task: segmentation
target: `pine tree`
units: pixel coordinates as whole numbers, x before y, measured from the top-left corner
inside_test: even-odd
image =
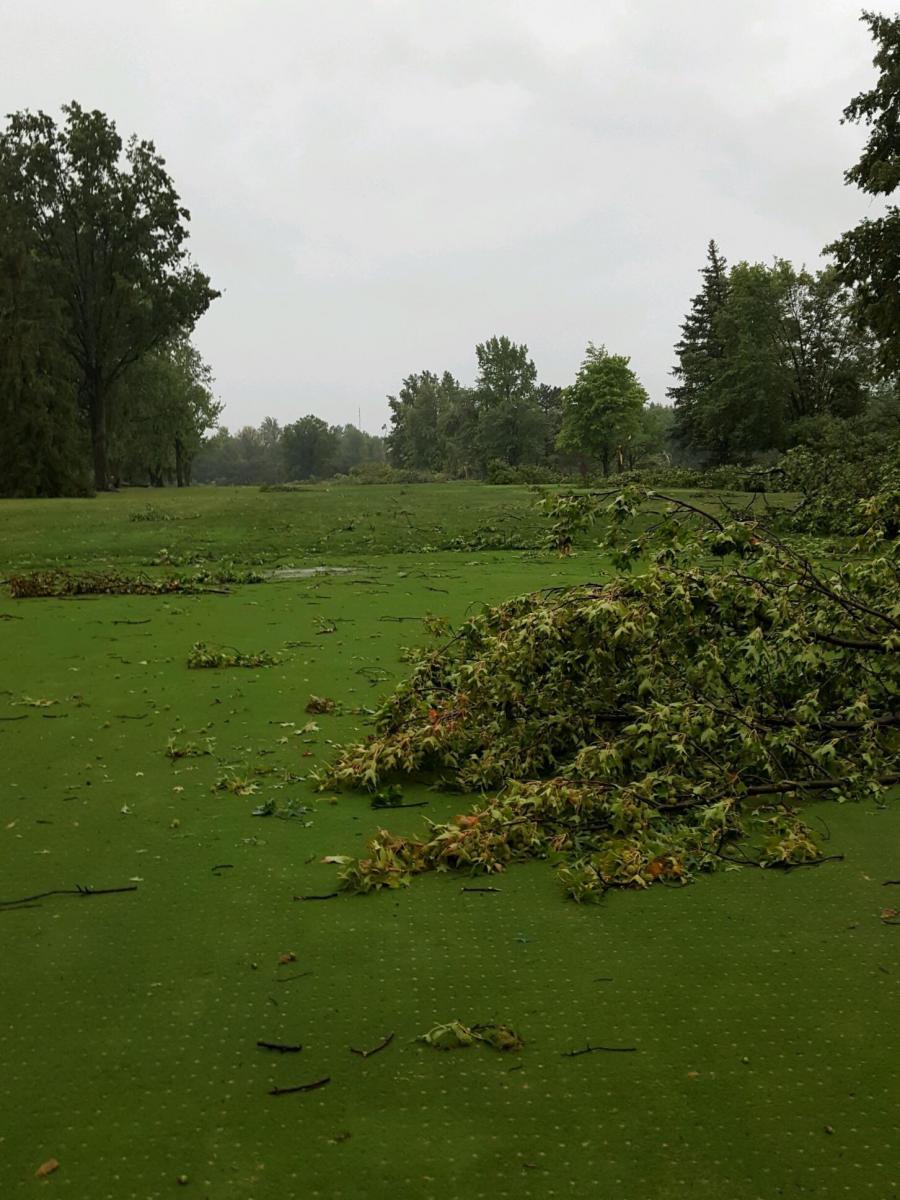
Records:
[[[681,329],[681,337],[675,348],[679,361],[671,372],[677,382],[666,391],[674,402],[676,439],[684,446],[713,452],[718,457],[726,457],[728,446],[722,444],[722,430],[710,428],[706,417],[725,349],[717,330],[717,319],[728,298],[728,278],[727,265],[714,240],[709,241],[706,264],[701,270],[703,285],[701,291],[695,296]]]

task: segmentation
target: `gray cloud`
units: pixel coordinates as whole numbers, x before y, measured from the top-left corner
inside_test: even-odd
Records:
[[[866,212],[867,203],[841,180],[860,143],[860,131],[838,125],[842,106],[871,79],[871,47],[852,0],[497,0],[170,0],[152,5],[118,1],[0,0],[0,109],[56,108],[71,97],[111,114],[122,132],[154,137],[192,213],[192,251],[225,294],[202,322],[196,339],[215,371],[228,425],[313,413],[377,430],[387,416],[384,398],[410,370],[449,368],[466,381],[473,377],[475,342],[498,332],[528,343],[544,381],[568,383],[589,339],[628,354],[654,399],[663,399],[675,339],[711,235],[731,260],[786,257],[816,265],[821,247]]]

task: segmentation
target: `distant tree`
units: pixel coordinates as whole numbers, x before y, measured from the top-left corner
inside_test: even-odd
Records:
[[[647,403],[638,413],[633,432],[623,447],[626,464],[631,469],[649,463],[666,461],[669,456],[669,450],[674,428],[675,413],[672,407],[656,403]]]
[[[0,136],[0,174],[11,198],[21,207],[31,233],[43,288],[62,303],[63,347],[71,361],[79,399],[87,418],[91,437],[96,488],[108,487],[108,430],[110,397],[126,370],[149,352],[177,334],[188,332],[217,295],[206,276],[188,260],[186,248],[188,212],[181,204],[153,142],[131,138],[124,146],[113,122],[99,111],[88,112],[75,102],[65,106],[62,127],[41,111],[13,113]]]
[[[282,429],[281,445],[287,479],[295,480],[327,477],[333,473],[339,442],[339,432],[317,416],[307,415]]]
[[[444,457],[439,428],[442,401],[441,386],[442,382],[436,374],[428,370],[405,377],[397,396],[388,396],[391,428],[386,439],[391,463],[395,466],[423,470],[442,470]]]
[[[707,450],[710,434],[704,417],[715,389],[724,349],[717,327],[718,317],[728,298],[728,274],[727,265],[714,240],[709,240],[706,265],[700,271],[703,281],[700,292],[693,298],[690,309],[681,328],[681,337],[675,348],[677,362],[671,373],[677,382],[669,388],[667,393],[674,403],[676,436],[684,446]],[[719,447],[720,456],[725,447]]]
[[[193,462],[202,444],[204,435],[215,426],[222,407],[213,396],[211,370],[187,338],[178,338],[146,355],[123,376],[114,390],[111,406],[112,421],[110,430],[111,460],[117,478],[132,481],[146,477],[152,486],[162,486],[173,478],[179,487],[191,484]]]
[[[536,390],[535,397],[543,418],[543,451],[542,458],[546,461],[552,460],[555,456],[557,439],[561,428],[564,406],[563,391],[562,387],[541,383]]]
[[[577,457],[585,471],[591,463],[600,462],[605,474],[609,474],[613,465],[623,467],[628,444],[638,431],[641,412],[647,400],[647,394],[631,367],[629,357],[609,354],[605,347],[589,344],[574,384],[565,389],[563,418],[558,443],[560,449]]]
[[[855,290],[860,317],[878,338],[882,362],[890,374],[900,370],[900,208],[889,204],[883,216],[865,219],[825,249],[834,256],[840,280]],[[853,98],[843,112],[844,120],[865,125],[870,132],[859,161],[845,172],[845,180],[872,196],[891,196],[900,182],[900,15],[888,16],[864,11],[862,16],[877,47],[873,62],[879,73],[874,86]]]
[[[537,372],[526,345],[513,343],[507,336],[494,337],[476,346],[478,369],[474,392],[478,423],[476,436],[479,456],[482,467],[492,460],[512,465],[535,462],[543,456],[543,416],[537,400],[536,389]]]
[[[464,387],[457,382],[449,372],[445,372],[442,378],[442,402],[439,414],[438,431],[443,453],[443,468],[454,477],[468,478],[477,471],[479,458],[477,441],[478,427],[478,412],[473,389]]]

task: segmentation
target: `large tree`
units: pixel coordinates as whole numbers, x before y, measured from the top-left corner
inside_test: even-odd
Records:
[[[620,467],[625,465],[628,444],[638,432],[640,415],[648,397],[632,368],[628,357],[610,354],[605,347],[589,343],[575,383],[565,390],[562,424],[558,442],[559,448],[579,459],[584,470],[591,464],[599,461],[606,475],[614,463]]]
[[[61,348],[61,313],[59,303],[43,289],[35,265],[33,240],[20,208],[11,200],[11,189],[5,186],[0,171],[0,426],[0,496],[47,496],[82,493],[91,488],[85,465],[86,438],[76,401],[75,383]]]
[[[716,385],[724,349],[718,329],[718,318],[728,298],[728,272],[726,262],[714,240],[710,240],[707,249],[707,260],[700,272],[703,282],[681,327],[681,337],[675,347],[678,362],[671,372],[677,382],[669,388],[667,394],[674,402],[676,436],[683,445],[690,448],[708,450],[708,434],[704,417]]]
[[[282,429],[281,445],[287,477],[292,480],[305,480],[313,477],[322,478],[329,476],[333,471],[339,447],[340,430],[329,426],[322,418],[309,414]]]
[[[840,279],[855,290],[861,318],[878,338],[884,366],[893,373],[900,369],[900,208],[889,204],[883,216],[865,219],[826,249],[834,255]],[[888,16],[864,11],[862,19],[867,24],[877,48],[873,62],[879,73],[874,87],[856,96],[844,110],[844,120],[865,125],[870,132],[859,161],[845,173],[845,179],[871,196],[892,196],[900,181],[900,15]]]
[[[44,288],[61,302],[64,316],[62,344],[73,366],[80,401],[89,423],[96,488],[105,489],[109,483],[108,449],[109,404],[115,386],[132,364],[176,334],[189,332],[217,294],[206,276],[190,261],[186,248],[188,215],[153,143],[133,136],[124,144],[113,121],[99,111],[87,111],[74,101],[65,107],[61,126],[44,112],[12,114],[0,136],[0,177],[23,212],[34,243]]]
[[[512,465],[538,461],[542,457],[544,418],[538,403],[536,386],[537,372],[526,345],[513,343],[507,336],[495,336],[476,346],[478,369],[474,392],[478,420],[477,443],[482,469],[492,460]]]

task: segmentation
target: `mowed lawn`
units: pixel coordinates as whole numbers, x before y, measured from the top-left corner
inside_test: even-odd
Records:
[[[491,893],[464,892],[460,876],[424,876],[405,892],[326,898],[336,890],[336,869],[322,858],[357,852],[380,824],[407,833],[466,808],[467,798],[406,785],[402,802],[423,807],[376,813],[365,796],[317,792],[306,776],[342,742],[366,733],[369,710],[405,671],[402,649],[426,640],[422,618],[433,612],[456,623],[477,606],[534,588],[599,576],[605,564],[590,551],[564,563],[538,551],[543,526],[530,489],[451,485],[314,488],[294,493],[205,488],[183,493],[132,491],[87,501],[0,502],[0,573],[51,567],[161,571],[160,562],[349,567],[349,572],[223,589],[227,594],[13,600],[0,591],[0,901],[23,900],[0,909],[0,1198],[58,1193],[79,1200],[143,1200],[180,1195],[241,1200],[278,1198],[695,1197],[699,1200],[900,1196],[898,1105],[900,930],[879,919],[884,907],[900,903],[900,821],[896,806],[817,804],[812,812],[845,860],[787,874],[730,870],[685,888],[612,895],[595,908],[565,901],[548,865],[514,867]],[[435,1024],[452,1020],[510,1023],[527,1043],[517,1056],[477,1047],[443,1054],[414,1041]],[[278,655],[276,667],[188,671],[187,655],[195,642]],[[309,716],[310,694],[335,699],[338,713]],[[136,889],[86,897],[67,893],[80,887]],[[586,1045],[635,1049],[569,1056]],[[292,1053],[258,1048],[258,1040],[303,1048]],[[34,1172],[51,1158],[60,1166],[44,1180]],[[313,1091],[269,1094],[328,1079]],[[169,757],[192,744],[198,757]]]

